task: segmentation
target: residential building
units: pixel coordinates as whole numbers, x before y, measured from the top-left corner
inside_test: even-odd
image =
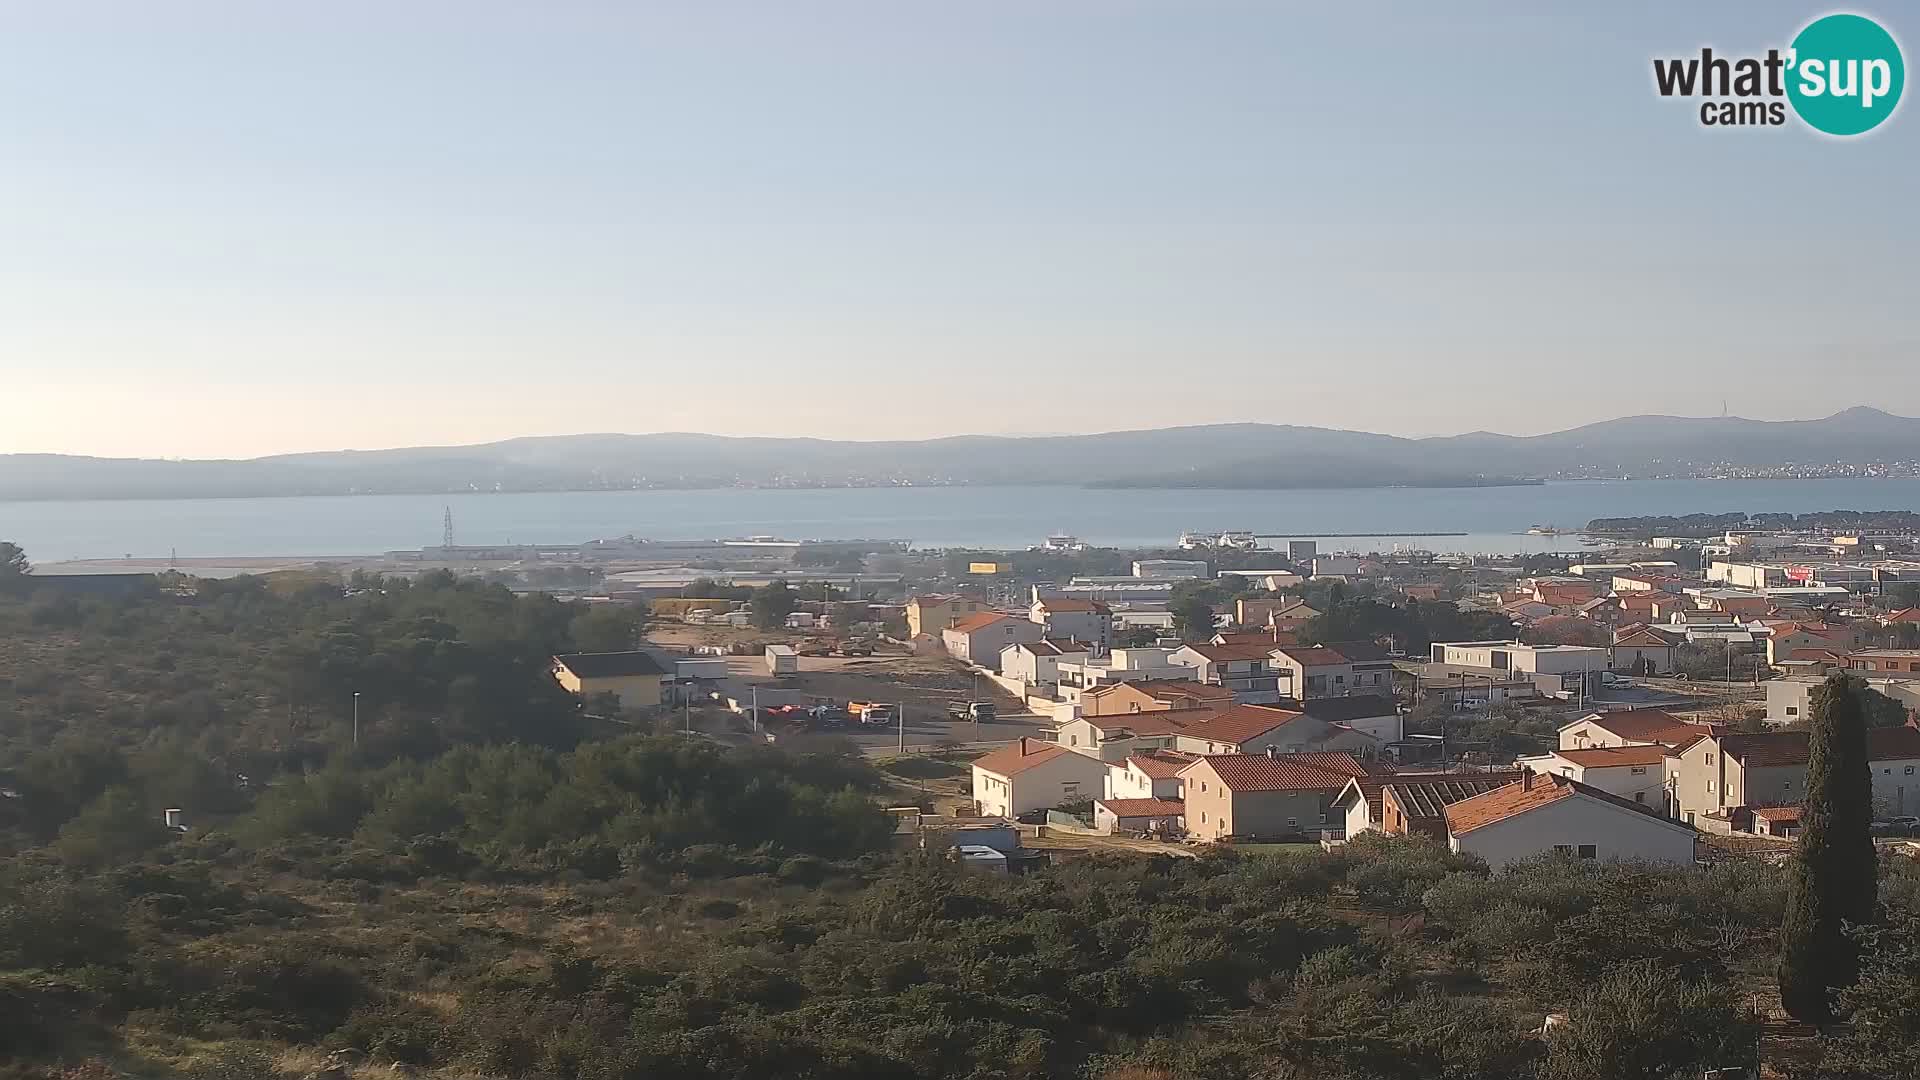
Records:
[[[1275,648],[1260,644],[1248,645],[1220,645],[1197,643],[1184,646],[1169,655],[1170,662],[1194,669],[1196,681],[1226,687],[1234,692],[1236,700],[1250,704],[1273,703],[1282,695],[1272,659]]]
[[[1193,669],[1172,661],[1176,648],[1116,648],[1104,657],[1092,657],[1076,662],[1061,661],[1057,666],[1059,675],[1058,693],[1062,700],[1078,703],[1086,692],[1118,683],[1153,680],[1172,681],[1191,681],[1194,675]]]
[[[1045,597],[1034,601],[1030,608],[1030,620],[1046,628],[1046,637],[1052,639],[1073,639],[1087,644],[1094,656],[1105,655],[1113,646],[1114,616],[1104,601],[1066,597]]]
[[[1183,800],[1176,798],[1157,799],[1096,799],[1094,806],[1094,825],[1098,831],[1109,834],[1118,833],[1177,834],[1183,831],[1184,811]]]
[[[1381,679],[1363,688],[1356,681],[1356,662],[1342,650],[1326,646],[1277,646],[1272,653],[1272,663],[1279,675],[1279,688],[1282,695],[1302,700],[1343,696],[1353,693],[1391,693],[1391,661],[1384,662],[1385,674],[1380,675],[1378,661],[1368,661],[1370,678],[1379,674]]]
[[[1236,704],[1197,724],[1191,725],[1175,734],[1173,745],[1178,750],[1200,754],[1330,751],[1345,751],[1369,758],[1378,757],[1380,741],[1344,723],[1325,720],[1302,711],[1269,706]]]
[[[1558,748],[1568,750],[1603,747],[1652,746],[1676,747],[1717,730],[1711,726],[1687,721],[1661,709],[1627,709],[1591,713],[1558,729]]]
[[[1688,822],[1727,832],[1736,812],[1744,808],[1798,804],[1805,799],[1805,776],[1808,753],[1808,733],[1802,729],[1757,733],[1723,733],[1705,736],[1680,748],[1668,759],[1668,787],[1674,814]],[[1920,730],[1908,727],[1870,729],[1867,733],[1869,764],[1873,779],[1873,800],[1877,816],[1920,814]]]
[[[1769,632],[1765,640],[1768,665],[1776,665],[1790,658],[1796,650],[1815,649],[1845,652],[1858,642],[1852,629],[1820,623],[1805,623],[1775,620],[1763,623]]]
[[[1404,720],[1392,696],[1368,693],[1339,697],[1310,699],[1295,706],[1312,718],[1330,725],[1341,725],[1369,736],[1382,746],[1401,742],[1405,739]]]
[[[948,654],[964,662],[998,671],[1004,649],[1010,645],[1026,642],[1037,642],[1045,639],[1046,629],[1040,624],[993,612],[982,612],[959,619],[940,633]]]
[[[1124,762],[1129,755],[1152,749],[1176,749],[1178,734],[1221,714],[1222,709],[1202,707],[1198,708],[1145,711],[1138,713],[1092,716],[1080,715],[1059,725],[1056,732],[1057,744],[1111,763]]]
[[[1345,838],[1350,840],[1362,832],[1374,830],[1390,835],[1423,835],[1444,842],[1446,838],[1444,810],[1448,805],[1504,786],[1523,778],[1520,769],[1477,773],[1455,772],[1400,772],[1356,778],[1336,798],[1332,808],[1344,821]]]
[[[1665,745],[1649,745],[1594,747],[1579,749],[1556,749],[1540,755],[1520,757],[1515,763],[1536,773],[1565,776],[1641,805],[1666,813],[1666,759],[1670,752]]]
[[[1688,865],[1695,861],[1695,830],[1637,804],[1565,776],[1528,772],[1518,782],[1445,806],[1448,846],[1457,853],[1477,855],[1496,871],[1512,863],[1550,853],[1585,859],[1632,860]]]
[[[1023,737],[972,762],[973,796],[981,814],[1011,817],[1081,799],[1096,798],[1102,794],[1108,771],[1104,762],[1055,744]]]
[[[1048,689],[1057,686],[1060,680],[1059,663],[1084,663],[1088,658],[1087,646],[1075,641],[1038,641],[1008,645],[1002,649],[999,665],[1000,674],[1032,688]]]
[[[930,594],[911,597],[906,606],[906,617],[910,636],[929,635],[938,637],[955,620],[991,610],[991,606],[986,600],[956,595]]]
[[[1082,715],[1101,716],[1173,709],[1188,709],[1203,706],[1226,707],[1234,702],[1234,694],[1225,687],[1188,680],[1160,680],[1156,679],[1103,684],[1083,691],[1079,699]]]
[[[650,654],[637,651],[564,654],[552,657],[552,675],[562,687],[589,703],[606,694],[614,695],[622,710],[657,707],[663,703],[663,685],[668,673]]]
[[[1886,679],[1920,679],[1920,650],[1910,649],[1867,649],[1851,651],[1848,655],[1847,669],[1865,677],[1874,677]]]
[[[1343,823],[1331,813],[1332,802],[1352,779],[1369,775],[1369,769],[1347,753],[1206,755],[1181,771],[1188,835],[1214,841],[1229,837],[1273,837],[1343,831]]]
[[[1675,670],[1674,661],[1677,643],[1662,633],[1645,625],[1632,625],[1619,628],[1615,631],[1609,657],[1609,670],[1643,676],[1671,675]]]
[[[1178,798],[1183,795],[1183,784],[1179,772],[1195,760],[1197,756],[1176,751],[1149,749],[1130,754],[1122,762],[1110,763],[1104,794],[1106,798],[1123,799]]]

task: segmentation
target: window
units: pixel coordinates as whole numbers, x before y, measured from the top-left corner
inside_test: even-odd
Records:
[[[1785,711],[1787,716],[1794,716],[1798,715],[1799,710],[1797,706],[1790,706],[1792,705],[1786,707]]]
[[[1570,766],[1563,766],[1560,770],[1563,776],[1572,777],[1573,775],[1573,768]]]
[[[1597,845],[1584,844],[1578,846],[1578,856],[1582,859],[1593,859],[1597,858]]]
[[[1711,752],[1705,753],[1705,764],[1710,765],[1714,764],[1714,756]]]
[[[1070,735],[1069,740],[1069,746],[1077,746],[1077,735]]]
[[[1904,768],[1904,775],[1914,775],[1915,771],[1915,766],[1909,765]]]
[[[1201,820],[1203,824],[1208,823],[1208,817],[1207,813],[1203,811],[1201,815]]]
[[[1294,817],[1288,817],[1287,822],[1289,828],[1297,828],[1298,824],[1298,819]]]
[[[1634,800],[1636,803],[1645,804],[1646,800],[1646,792],[1642,791],[1634,793]]]
[[[1645,766],[1635,766],[1630,768],[1630,775],[1645,775],[1647,770]]]
[[[1709,793],[1713,793],[1715,790],[1715,781],[1711,780],[1707,780],[1705,789]]]
[[[1208,791],[1208,786],[1206,782],[1202,780],[1200,787],[1202,792],[1204,793]]]

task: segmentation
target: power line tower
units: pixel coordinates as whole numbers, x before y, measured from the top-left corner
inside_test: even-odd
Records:
[[[450,505],[444,508],[443,521],[443,531],[442,544],[443,548],[451,549],[454,545],[455,539],[453,516]]]

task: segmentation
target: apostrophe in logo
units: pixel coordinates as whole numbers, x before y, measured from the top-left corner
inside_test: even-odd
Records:
[[[1783,126],[1791,112],[1814,130],[1837,137],[1859,136],[1883,124],[1897,109],[1905,83],[1904,59],[1895,38],[1876,21],[1857,14],[1841,13],[1824,16],[1803,27],[1787,48],[1769,48],[1763,56],[1733,57],[1716,55],[1711,47],[1702,48],[1697,56],[1653,60],[1654,85],[1661,97],[1703,98],[1697,113],[1702,126],[1713,127]]]
[[[1788,71],[1787,94],[1794,111],[1810,126],[1831,136],[1854,136],[1870,131],[1888,118],[1898,106],[1904,85],[1904,63],[1898,44],[1886,30],[1873,20],[1854,14],[1832,14],[1816,20],[1800,31],[1787,54]]]

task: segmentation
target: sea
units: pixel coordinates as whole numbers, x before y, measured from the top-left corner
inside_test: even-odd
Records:
[[[0,539],[19,543],[36,563],[76,559],[365,556],[438,544],[450,510],[457,544],[570,543],[628,535],[654,539],[710,539],[763,534],[795,539],[904,539],[918,548],[962,547],[1018,551],[1062,532],[1098,546],[1171,547],[1183,532],[1251,531],[1269,543],[1316,538],[1322,551],[1390,551],[1410,548],[1445,553],[1504,554],[1578,550],[1577,530],[1592,518],[1663,514],[1853,510],[1920,510],[1920,477],[1804,480],[1591,480],[1496,488],[1289,490],[1103,490],[1066,486],[754,489],[148,500],[0,502]],[[1527,535],[1536,526],[1567,530],[1564,535]]]

